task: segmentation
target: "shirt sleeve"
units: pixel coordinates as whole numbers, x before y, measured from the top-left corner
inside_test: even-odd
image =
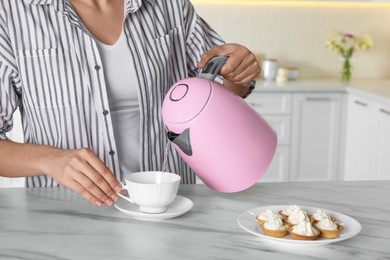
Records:
[[[13,125],[13,121],[12,117],[19,104],[20,100],[20,95],[18,92],[18,86],[20,88],[21,82],[17,70],[16,61],[9,38],[4,17],[0,14],[0,140],[8,139],[6,133],[12,129]]]
[[[219,34],[211,28],[209,24],[198,15],[190,2],[186,1],[185,9],[186,19],[185,25],[187,34],[186,37],[187,49],[186,53],[187,57],[187,65],[189,73],[189,76],[196,76],[198,70],[196,66],[199,61],[201,56],[207,51],[215,46],[224,44],[225,42]]]

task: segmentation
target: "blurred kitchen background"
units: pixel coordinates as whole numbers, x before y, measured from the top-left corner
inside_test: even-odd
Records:
[[[305,1],[251,0],[191,0],[200,15],[228,42],[234,42],[243,44],[253,51],[268,58],[274,58],[278,60],[279,66],[291,66],[298,67],[300,78],[339,78],[340,64],[336,55],[324,47],[328,35],[335,30],[343,31],[358,35],[370,34],[374,41],[374,47],[367,52],[359,51],[355,52],[352,58],[353,68],[353,78],[390,78],[390,2],[366,1],[332,1],[310,0]]]

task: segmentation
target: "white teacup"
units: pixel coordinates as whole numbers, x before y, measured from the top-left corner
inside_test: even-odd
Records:
[[[125,177],[126,186],[122,184],[123,188],[128,191],[129,197],[124,195],[119,191],[118,195],[124,199],[139,206],[139,210],[146,213],[161,213],[166,211],[169,204],[172,203],[176,196],[181,178],[179,175],[173,173],[157,171],[147,171],[143,172],[140,172],[129,174]]]

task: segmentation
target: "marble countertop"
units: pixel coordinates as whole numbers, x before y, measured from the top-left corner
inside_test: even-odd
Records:
[[[353,80],[348,83],[344,83],[339,80],[317,79],[303,79],[305,80],[289,81],[282,83],[278,83],[274,81],[267,81],[259,80],[256,85],[255,91],[258,92],[326,92],[348,92],[389,104],[390,104],[390,80],[372,79]]]
[[[194,201],[194,206],[190,212],[177,218],[155,221],[147,221],[134,219],[112,207],[93,207],[69,190],[62,188],[0,188],[0,259],[120,259],[291,259],[389,259],[390,253],[390,181],[366,181],[362,182],[332,182],[264,183],[258,184],[242,192],[231,194],[216,193],[203,185],[182,185],[178,193]],[[361,223],[362,227],[361,233],[350,239],[320,247],[294,247],[268,242],[241,229],[237,223],[237,217],[243,212],[253,208],[274,205],[291,205],[289,204],[317,207],[339,212],[352,217]]]

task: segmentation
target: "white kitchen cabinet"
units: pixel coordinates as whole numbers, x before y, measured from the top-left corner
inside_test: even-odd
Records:
[[[379,180],[390,180],[390,105],[386,106],[380,104],[377,111],[378,115],[377,120],[377,126],[378,134],[377,132],[378,144],[377,157],[376,166],[377,164],[375,177]]]
[[[288,92],[254,92],[245,100],[253,107],[262,115],[270,115],[291,114],[291,106],[292,94]]]
[[[345,167],[344,180],[381,180],[390,179],[390,106],[368,98],[364,98],[358,95],[350,94],[348,102],[346,143],[345,156]]]
[[[276,153],[272,163],[268,170],[260,180],[263,182],[267,181],[271,182],[276,181],[313,181],[334,180],[339,178],[340,137],[342,130],[342,112],[343,92],[309,92],[256,92],[249,97],[247,101],[258,111],[275,130],[278,136],[278,144]]]
[[[271,93],[259,92],[255,92],[245,100],[271,125],[271,127],[277,132],[278,143],[276,152],[272,162],[265,174],[258,182],[265,182],[288,181],[289,177],[290,149],[291,129],[291,106],[292,94],[284,92]]]
[[[314,92],[310,93],[294,93],[293,97],[292,120],[291,160],[291,164],[290,181],[319,181],[334,180],[338,178],[339,164],[341,124],[342,98],[343,93],[319,93]]]
[[[290,144],[291,134],[291,115],[288,114],[284,115],[274,115],[262,114],[262,116],[275,131],[277,134],[277,138],[278,146],[285,145],[289,146],[288,145]]]
[[[284,145],[279,145],[276,150],[275,155],[272,162],[270,166],[266,172],[262,177],[259,182],[281,182],[288,181],[289,177],[289,153],[290,149],[288,146]]]
[[[377,152],[375,130],[375,116],[376,116],[374,104],[369,100],[350,94],[348,98],[347,125],[345,155],[345,171],[344,178],[347,180],[361,180],[368,179],[369,176],[373,177],[373,172],[375,172],[375,160]]]
[[[22,143],[24,138],[23,135],[23,131],[21,123],[21,116],[18,108],[14,113],[13,116],[13,127],[11,131],[7,133],[7,137],[16,142]]]
[[[4,188],[19,187],[25,187],[25,178],[10,178],[0,177],[0,188]]]

